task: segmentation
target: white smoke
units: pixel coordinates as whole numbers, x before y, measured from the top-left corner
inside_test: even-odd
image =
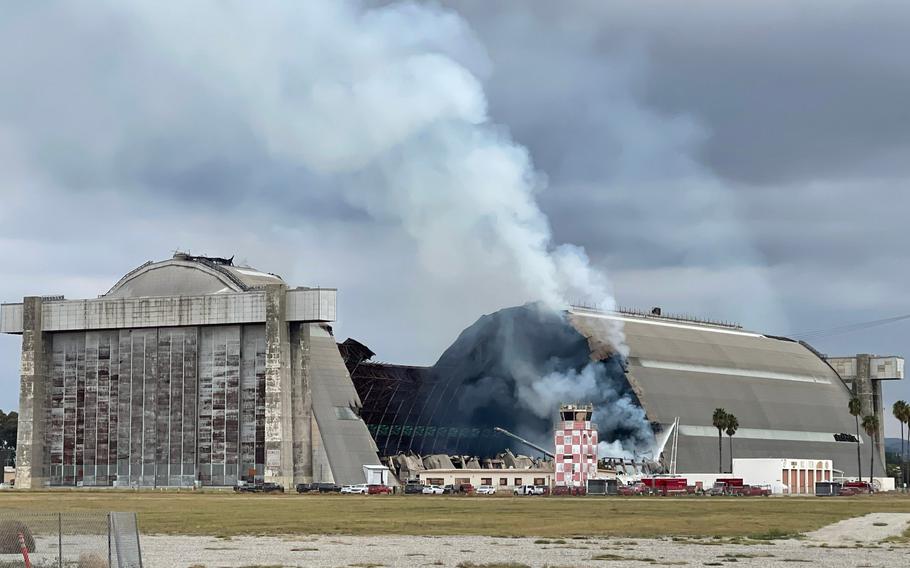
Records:
[[[402,3],[371,9],[351,0],[322,0],[294,4],[199,2],[163,8],[156,2],[129,3],[159,45],[167,45],[188,68],[215,75],[225,88],[223,96],[240,101],[248,114],[248,123],[275,155],[325,176],[332,176],[349,201],[379,220],[400,223],[416,242],[421,261],[433,271],[458,279],[480,266],[499,266],[504,278],[517,277],[516,301],[541,300],[558,309],[579,298],[609,310],[615,306],[605,274],[593,268],[582,248],[554,244],[548,220],[539,207],[534,194],[544,187],[544,179],[536,173],[526,149],[515,143],[504,129],[490,122],[483,88],[475,72],[488,66],[483,49],[463,19],[433,4]],[[250,42],[228,59],[219,49],[237,37]]]
[[[632,458],[634,454],[649,451],[654,443],[652,430],[643,409],[633,398],[626,379],[620,372],[611,372],[605,362],[591,362],[579,370],[553,371],[538,379],[521,382],[521,376],[517,376],[516,392],[519,404],[540,418],[549,418],[553,416],[561,403],[594,403],[594,414],[592,419],[601,435],[609,435],[611,439],[599,441],[599,455],[603,456]]]

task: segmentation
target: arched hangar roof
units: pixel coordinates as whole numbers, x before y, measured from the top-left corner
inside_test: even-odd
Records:
[[[158,262],[147,262],[123,276],[103,297],[111,298],[176,296],[189,296],[243,292],[270,284],[282,284],[283,280],[279,276],[263,272],[253,268],[233,265],[233,259],[193,256],[177,252],[172,259]]]

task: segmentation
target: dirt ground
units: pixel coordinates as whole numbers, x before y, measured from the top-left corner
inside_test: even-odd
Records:
[[[537,568],[677,566],[735,566],[749,567],[788,566],[794,563],[808,563],[832,568],[875,567],[910,566],[910,546],[869,541],[859,544],[845,541],[835,544],[809,539],[756,542],[707,539],[630,539],[608,538],[538,539],[522,538],[378,536],[363,537],[323,536],[302,538],[248,537],[223,538],[158,536],[143,538],[144,565],[149,568],[228,567],[280,567],[348,568],[411,567],[415,566],[517,568],[525,566]]]

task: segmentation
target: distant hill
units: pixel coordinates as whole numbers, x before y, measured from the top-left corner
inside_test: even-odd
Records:
[[[901,453],[901,442],[900,438],[895,438],[885,437],[885,449],[886,453]]]

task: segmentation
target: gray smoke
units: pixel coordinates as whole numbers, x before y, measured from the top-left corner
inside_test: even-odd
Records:
[[[651,450],[655,440],[650,425],[625,375],[622,355],[616,354],[602,361],[592,361],[589,343],[567,320],[566,315],[542,303],[504,309],[483,317],[466,329],[444,353],[434,367],[434,374],[444,387],[447,406],[435,419],[440,424],[450,423],[473,427],[504,427],[547,448],[553,445],[553,427],[560,403],[593,403],[595,408],[593,420],[597,425],[603,456],[628,457]],[[439,392],[440,386],[430,386],[432,392]]]
[[[546,180],[535,171],[527,150],[489,120],[485,94],[476,73],[488,66],[484,50],[462,18],[431,3],[400,3],[368,10],[356,1],[323,0],[293,4],[200,2],[161,9],[159,2],[135,2],[113,10],[139,19],[145,32],[174,51],[187,68],[216,74],[225,84],[224,96],[243,102],[250,128],[265,142],[271,154],[333,180],[352,206],[363,209],[378,220],[399,224],[413,237],[419,258],[428,270],[452,279],[470,278],[474,271],[497,273],[500,279],[513,284],[513,301],[538,300],[560,309],[573,299],[582,299],[606,310],[616,307],[606,275],[592,266],[583,248],[554,242],[549,222],[535,199]],[[238,58],[225,58],[218,48],[237,36],[252,40]],[[621,330],[614,328],[616,349],[624,350]],[[198,22],[208,22],[201,33]]]
[[[555,370],[528,384],[519,384],[517,389],[520,406],[529,409],[540,417],[552,417],[562,402],[590,402],[594,404],[593,420],[597,425],[600,438],[599,456],[634,458],[636,454],[651,450],[654,443],[654,436],[644,411],[634,398],[627,380],[621,370],[607,362],[596,361],[588,363],[582,369]]]

